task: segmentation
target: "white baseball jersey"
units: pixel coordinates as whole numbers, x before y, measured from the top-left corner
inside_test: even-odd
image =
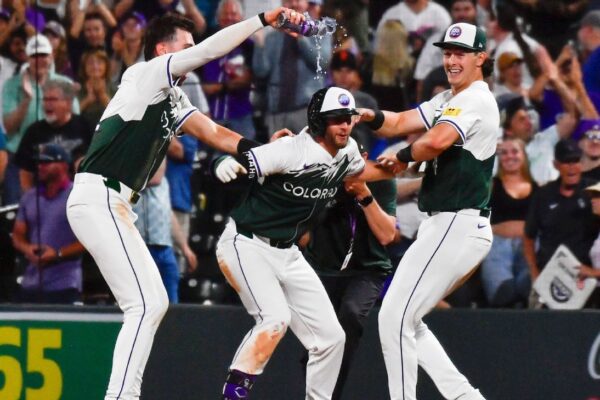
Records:
[[[144,188],[148,179],[153,175],[164,157],[171,139],[185,121],[196,109],[189,101],[185,94],[173,79],[170,70],[170,62],[173,55],[167,54],[146,62],[135,64],[124,73],[119,89],[107,107],[102,116],[85,159],[82,161],[80,170],[119,180],[134,190],[138,191]]]
[[[428,162],[419,199],[419,206],[422,211],[454,211],[467,208],[483,209],[487,207],[490,194],[492,172],[497,142],[496,132],[499,125],[499,113],[496,101],[487,84],[482,81],[476,81],[454,97],[451,90],[444,91],[429,101],[421,104],[418,108],[424,124],[428,130],[436,124],[444,123],[451,124],[460,135],[460,141],[434,159]]]
[[[305,128],[301,133],[293,137],[286,137],[265,145],[254,148],[248,152],[251,168],[248,172],[250,179],[256,175],[258,181],[250,190],[247,198],[233,211],[232,216],[237,225],[258,235],[282,241],[293,242],[304,232],[309,224],[336,194],[344,178],[361,172],[365,165],[355,140],[349,137],[349,143],[333,157],[314,140]]]

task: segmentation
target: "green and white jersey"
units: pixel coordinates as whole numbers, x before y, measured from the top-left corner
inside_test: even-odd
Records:
[[[496,101],[487,84],[482,81],[476,81],[454,97],[450,89],[443,92],[417,107],[427,130],[438,124],[445,123],[452,125],[460,135],[460,140],[447,149],[434,159],[427,162],[425,175],[419,197],[419,208],[423,211],[453,211],[468,208],[485,209],[488,205],[490,195],[492,172],[497,142],[497,131],[499,124],[499,111]]]
[[[335,196],[345,176],[358,174],[364,169],[365,163],[354,140],[349,137],[349,143],[333,157],[311,137],[306,127],[301,133],[293,137],[285,137],[268,144],[254,148],[246,153],[251,165],[248,175],[256,180],[249,190],[247,197],[231,212],[237,226],[258,235],[281,241],[292,242],[298,239],[308,228],[311,223]]]
[[[190,115],[198,109],[193,107],[184,93],[177,85],[170,70],[170,64],[173,53],[154,58],[148,62],[142,62],[129,67],[124,74],[118,90],[106,109],[96,129],[91,145],[80,167],[80,172],[88,172],[119,180],[132,189],[138,191],[142,190],[153,175],[165,156],[171,139]]]

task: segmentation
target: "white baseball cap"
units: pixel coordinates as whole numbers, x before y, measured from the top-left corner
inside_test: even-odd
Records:
[[[435,46],[442,48],[455,47],[459,47],[469,51],[478,52],[486,51],[486,34],[482,29],[474,25],[467,23],[457,23],[450,26],[446,31],[443,41],[434,43]]]
[[[41,34],[37,34],[28,39],[25,50],[27,56],[32,56],[38,54],[52,54],[52,47],[47,37]]]
[[[348,90],[338,87],[331,87],[326,91],[319,113],[322,114],[326,114],[330,115],[334,114],[347,115],[358,115],[356,109],[355,100],[353,96]]]

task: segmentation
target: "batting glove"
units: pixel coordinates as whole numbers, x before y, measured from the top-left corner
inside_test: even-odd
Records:
[[[215,169],[215,175],[222,183],[227,183],[237,178],[239,174],[247,174],[247,170],[231,156],[227,156],[219,163]]]

